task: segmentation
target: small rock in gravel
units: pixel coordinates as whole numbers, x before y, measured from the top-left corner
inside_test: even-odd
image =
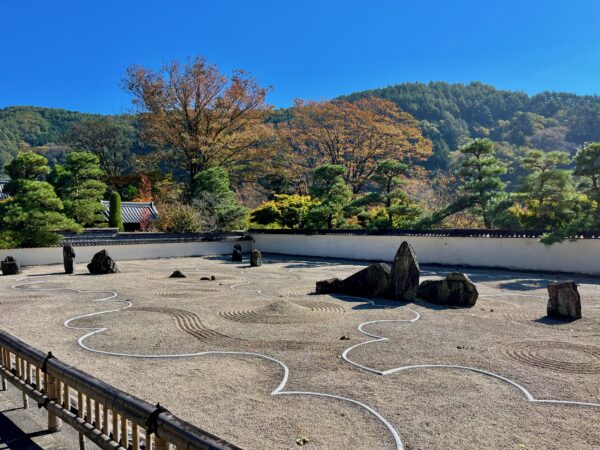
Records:
[[[349,336],[345,335],[344,335],[340,337],[340,340],[350,340]]]
[[[169,278],[186,278],[186,274],[185,276],[181,271],[177,270],[175,270],[170,276]]]
[[[302,446],[308,444],[310,441],[310,439],[306,437],[301,437],[296,440],[296,444]]]

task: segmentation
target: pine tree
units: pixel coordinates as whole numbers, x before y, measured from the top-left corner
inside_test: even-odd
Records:
[[[63,201],[66,214],[85,227],[93,227],[106,222],[103,215],[104,209],[101,203],[107,188],[106,184],[100,180],[104,174],[100,167],[98,157],[92,153],[75,151],[68,154],[64,166],[57,163],[50,177],[56,188],[58,194]]]
[[[464,158],[460,165],[459,174],[463,178],[463,183],[461,189],[467,196],[471,197],[483,219],[484,224],[487,229],[492,228],[491,216],[489,209],[490,203],[502,196],[505,183],[501,180],[500,176],[506,172],[506,168],[494,154],[494,147],[492,141],[485,139],[479,139],[459,149]]]
[[[344,211],[350,204],[352,197],[352,193],[344,179],[346,170],[343,166],[330,164],[323,164],[315,169],[313,176],[313,182],[311,188],[311,193],[316,202],[309,209],[307,216],[307,223],[310,228],[325,228],[330,229],[340,227],[344,222]]]
[[[248,209],[240,204],[230,186],[229,174],[223,167],[214,167],[200,172],[195,176],[193,186],[193,204],[198,210],[202,219],[204,229],[221,231],[246,229],[248,225],[249,213]]]

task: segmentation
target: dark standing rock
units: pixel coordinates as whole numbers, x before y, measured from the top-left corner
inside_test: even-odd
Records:
[[[251,258],[250,263],[251,267],[257,267],[262,266],[262,255],[260,251],[256,249],[253,249],[251,253]]]
[[[186,275],[184,274],[179,270],[175,270],[170,276],[169,278],[186,278]]]
[[[21,274],[22,272],[20,265],[14,257],[10,256],[6,256],[5,260],[1,261],[0,264],[3,275],[10,275]]]
[[[416,295],[416,292],[419,286],[419,281],[420,271],[417,259],[413,249],[408,242],[404,241],[399,248],[395,256],[391,271],[390,288],[389,295],[392,299],[403,301],[413,301]]]
[[[235,262],[241,262],[242,260],[242,249],[240,244],[235,244],[234,247],[232,254],[232,261]]]
[[[74,274],[74,259],[76,255],[73,248],[72,244],[68,243],[63,245],[63,261],[64,265],[65,273],[70,274]]]
[[[333,278],[325,280],[316,282],[316,294],[324,294],[341,293],[342,289],[342,281],[338,278]]]
[[[566,281],[550,284],[548,287],[549,299],[547,305],[547,315],[550,316],[569,319],[578,319],[582,317],[581,312],[581,302],[576,283],[573,281]]]
[[[94,255],[91,262],[86,266],[91,274],[106,274],[117,273],[119,272],[118,268],[116,264],[108,254],[106,250],[102,250]]]
[[[461,273],[451,273],[443,280],[427,280],[421,283],[417,291],[417,296],[422,299],[433,303],[452,306],[467,307],[471,307],[475,305],[478,297],[478,292],[475,286],[465,274]]]

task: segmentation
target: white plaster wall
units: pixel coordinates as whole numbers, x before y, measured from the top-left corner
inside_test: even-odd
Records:
[[[109,254],[115,261],[151,259],[161,258],[229,254],[233,251],[233,244],[240,243],[244,252],[248,252],[252,249],[250,241],[219,241],[215,242],[199,242],[121,245],[87,246],[74,246],[76,256],[75,261],[80,264],[89,263],[95,253],[103,249],[107,250]],[[0,260],[9,255],[13,256],[24,266],[63,263],[62,247],[51,247],[53,248],[0,249]]]
[[[506,268],[520,270],[531,270],[578,273],[592,275],[600,275],[600,240],[582,239],[555,244],[548,246],[533,238],[434,237],[389,236],[282,235],[272,234],[253,234],[253,247],[263,252],[293,255],[371,260],[376,261],[392,261],[399,246],[405,240],[412,244],[420,263],[431,263],[480,267]]]

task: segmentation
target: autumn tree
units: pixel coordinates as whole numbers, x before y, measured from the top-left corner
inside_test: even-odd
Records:
[[[190,188],[198,172],[217,166],[231,167],[240,162],[251,159],[255,153],[262,151],[259,145],[268,133],[269,128],[264,121],[264,115],[268,109],[265,104],[267,89],[260,87],[254,79],[244,71],[235,71],[231,77],[224,76],[214,65],[209,65],[202,57],[183,63],[173,61],[157,71],[139,66],[129,66],[124,82],[124,89],[133,95],[133,104],[141,114],[142,138],[148,143],[171,149],[175,152],[173,158],[179,161],[188,174]]]
[[[351,102],[345,101],[307,102],[297,101],[289,119],[278,124],[279,136],[285,143],[290,156],[285,161],[293,166],[292,172],[304,178],[304,182],[308,187],[310,174],[318,165],[326,163],[342,166],[347,170],[343,178],[351,188],[353,193],[359,193],[365,186],[370,176],[375,172],[378,162],[385,159],[393,159],[402,161],[423,160],[431,155],[432,145],[430,141],[424,138],[416,120],[408,114],[400,111],[396,105],[389,101],[372,97]]]
[[[65,141],[71,147],[77,150],[83,150],[91,152],[98,158],[100,166],[108,177],[118,176],[127,171],[130,166],[130,160],[131,152],[136,140],[135,130],[131,124],[126,121],[113,117],[98,117],[74,123],[65,137]]]

